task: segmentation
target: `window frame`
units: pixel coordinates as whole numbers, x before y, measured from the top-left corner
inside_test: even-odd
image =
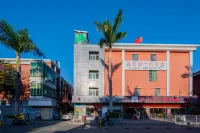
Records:
[[[134,95],[136,96],[140,96],[141,90],[140,88],[134,88]],[[137,95],[136,92],[138,92],[138,91],[135,90],[139,90],[139,92]]]
[[[156,82],[157,80],[157,70],[149,70],[149,81],[152,82]]]
[[[99,92],[99,89],[95,87],[96,88],[89,88],[89,96],[98,96],[99,94],[98,90]]]
[[[132,61],[137,61],[138,61],[139,56],[140,55],[136,53],[132,53]],[[133,56],[134,58],[134,55],[137,55],[137,59],[135,60],[134,60]]]
[[[99,60],[99,51],[89,51],[89,60],[92,60],[90,61],[94,60],[93,61],[98,60]]]
[[[155,88],[154,91],[154,96],[160,96],[160,88]],[[158,94],[157,91],[158,89],[159,91],[159,95],[156,94]]]
[[[150,53],[150,60],[152,61],[157,61],[157,54],[152,53],[151,55]],[[154,60],[153,55],[155,55],[155,60]]]
[[[97,70],[89,70],[89,79],[99,79],[99,71]]]

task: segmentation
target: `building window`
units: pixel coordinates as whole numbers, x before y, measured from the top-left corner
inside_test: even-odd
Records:
[[[157,79],[157,71],[155,70],[150,70],[149,73],[149,81],[156,81]]]
[[[30,72],[30,76],[33,77],[41,77],[42,76],[41,73],[42,70],[38,68],[31,68]]]
[[[151,54],[150,59],[151,57],[151,61],[157,61],[157,59],[156,54]]]
[[[134,61],[138,61],[138,54],[132,54],[132,60]]]
[[[31,96],[43,96],[43,89],[35,89],[31,88],[30,91],[31,89]]]
[[[43,67],[42,77],[45,78],[49,79],[47,80],[49,81],[55,84],[56,84],[56,79],[55,81],[56,76],[56,72],[51,69],[48,65],[44,64]]]
[[[135,88],[134,93],[135,96],[140,96],[140,88]]]
[[[43,84],[39,83],[32,83],[30,87],[30,88],[35,89],[39,89],[43,88]]]
[[[99,52],[89,52],[89,60],[99,60]]]
[[[98,79],[99,77],[99,71],[96,71],[92,70],[90,71],[89,72],[89,79]]]
[[[98,96],[98,88],[89,88],[89,96]]]
[[[160,88],[155,88],[154,93],[155,96],[160,96]]]

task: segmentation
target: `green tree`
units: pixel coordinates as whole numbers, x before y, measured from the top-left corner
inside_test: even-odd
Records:
[[[29,37],[29,33],[27,29],[17,30],[19,31],[14,31],[13,27],[3,20],[0,20],[0,43],[10,49],[14,51],[15,51],[16,55],[16,71],[17,69],[16,84],[15,101],[15,114],[18,114],[19,112],[19,100],[20,92],[22,87],[21,80],[21,63],[20,58],[21,54],[23,54],[31,52],[35,55],[39,56],[45,56],[33,42],[31,38]]]
[[[16,84],[16,68],[13,67],[12,64],[6,63],[4,61],[0,61],[0,87],[4,89],[14,88]]]
[[[3,60],[0,60],[0,93],[3,94],[3,97],[1,98],[6,99],[12,99],[14,95],[13,95],[15,90],[16,84],[16,73],[17,75],[16,69],[12,64],[4,62]]]
[[[121,26],[122,20],[122,10],[121,8],[118,12],[116,17],[115,18],[113,23],[111,24],[109,20],[107,18],[104,22],[94,21],[94,23],[97,29],[97,31],[104,35],[103,36],[101,39],[100,39],[98,44],[99,44],[102,49],[105,45],[105,47],[109,48],[109,63],[108,67],[109,73],[108,77],[109,83],[109,107],[111,112],[112,110],[112,46],[117,42],[125,37],[127,33],[125,32],[118,32],[120,24]]]

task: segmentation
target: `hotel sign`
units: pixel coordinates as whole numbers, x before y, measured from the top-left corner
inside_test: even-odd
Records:
[[[124,69],[127,70],[166,70],[167,66],[166,61],[123,61]]]

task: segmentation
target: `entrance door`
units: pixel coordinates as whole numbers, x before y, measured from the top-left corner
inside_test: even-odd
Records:
[[[46,120],[50,119],[50,108],[41,108],[41,113],[42,119]]]

